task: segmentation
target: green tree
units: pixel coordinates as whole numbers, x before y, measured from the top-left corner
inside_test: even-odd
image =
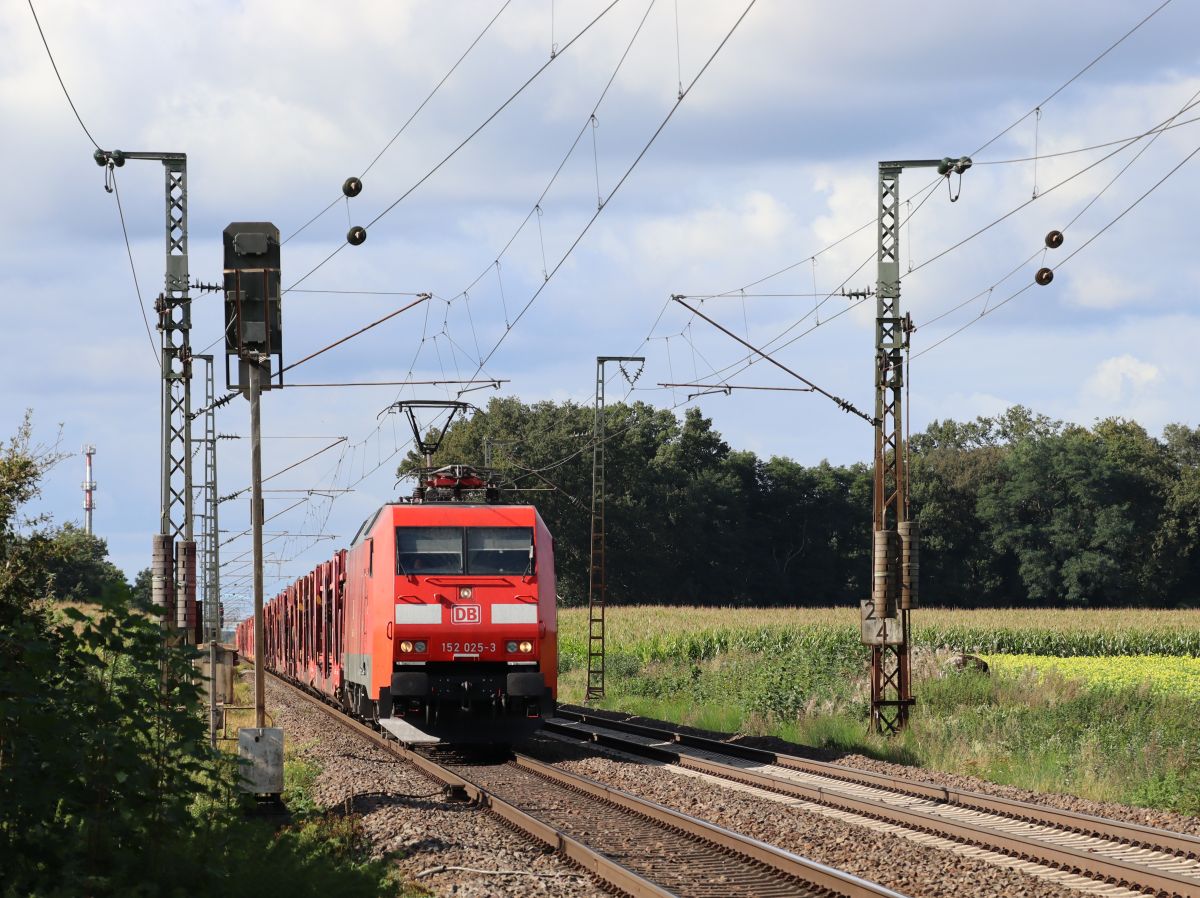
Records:
[[[152,575],[150,567],[146,567],[139,571],[130,587],[131,600],[138,608],[149,609],[152,596]]]
[[[70,523],[66,523],[49,534],[47,566],[53,578],[53,591],[59,598],[74,600],[96,600],[113,591],[127,588],[124,575],[108,558],[107,542]]]
[[[1085,603],[1144,602],[1151,598],[1162,569],[1153,560],[1152,548],[1162,510],[1160,460],[1156,446],[1139,426],[1113,419],[1099,423],[1094,432],[1072,425],[1060,433],[1017,441],[999,464],[999,476],[980,490],[977,510],[996,551],[1014,556],[1027,601]]]

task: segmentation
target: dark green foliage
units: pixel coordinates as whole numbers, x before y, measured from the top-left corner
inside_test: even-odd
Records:
[[[151,601],[152,575],[149,566],[139,571],[130,587],[131,600],[135,606],[142,608],[149,608]]]
[[[236,762],[211,752],[192,669],[192,649],[166,645],[158,619],[130,601],[129,589],[106,557],[105,544],[71,527],[50,531],[45,520],[20,520],[20,507],[37,495],[39,482],[59,456],[32,443],[28,417],[14,439],[0,451],[0,896],[186,896],[227,894],[228,883],[258,884],[261,895],[381,895],[387,870],[363,858],[363,839],[354,840],[354,820],[327,827],[315,822],[277,836],[267,825],[242,820],[242,797],[234,789]],[[87,605],[59,604],[64,598]]]
[[[126,587],[124,575],[107,557],[107,541],[89,534],[69,522],[51,534],[47,563],[50,573],[53,577],[53,592],[58,598],[89,601]]]
[[[752,453],[732,450],[697,409],[690,409],[681,422],[670,412],[639,403],[608,406],[606,443],[608,587],[612,600],[676,603],[823,603],[853,600],[866,582],[870,500],[870,473],[861,465],[842,468],[823,464],[811,470],[782,457],[763,462]],[[555,535],[559,592],[566,604],[586,602],[592,480],[593,409],[571,403],[525,405],[515,398],[493,399],[484,412],[452,426],[435,462],[483,464],[489,448],[492,464],[509,478],[509,486],[539,491],[509,494],[508,500],[534,502]],[[411,454],[400,467],[401,474],[421,463]]]
[[[1133,422],[1110,418],[1089,429],[1056,421],[1016,405],[1001,415],[967,422],[936,421],[910,441],[913,512],[922,526],[922,600],[943,606],[1155,604],[1195,604],[1200,596],[1200,430],[1172,424],[1158,441]],[[868,593],[872,471],[864,464],[835,466],[823,461],[811,467],[777,456],[765,461],[729,446],[696,408],[680,419],[643,403],[617,404],[607,407],[607,510],[608,588],[613,601],[675,604],[820,605],[854,602]],[[509,493],[509,500],[535,503],[555,535],[560,594],[568,605],[587,601],[594,409],[572,403],[525,403],[507,397],[451,427],[436,462],[483,465],[488,455],[512,487],[539,491]],[[421,463],[410,453],[400,473]]]

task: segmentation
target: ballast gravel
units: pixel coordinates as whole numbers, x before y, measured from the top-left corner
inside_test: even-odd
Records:
[[[1080,898],[1083,893],[1017,871],[935,848],[920,845],[894,835],[833,819],[680,772],[678,767],[598,756],[591,750],[541,736],[528,746],[529,753],[558,767],[620,789],[894,889],[907,895],[935,898],[992,898],[1009,895],[1024,898]]]
[[[376,856],[390,856],[404,875],[437,895],[483,898],[490,896],[540,896],[570,898],[611,894],[585,873],[473,805],[448,801],[441,787],[410,766],[338,726],[280,685],[268,680],[268,700],[276,725],[284,728],[288,752],[320,767],[311,796],[321,807],[359,814]],[[911,896],[1049,898],[1079,898],[1082,892],[1010,869],[762,798],[679,772],[668,766],[645,764],[597,755],[594,750],[541,736],[525,747],[530,753],[559,766],[831,866],[837,867]],[[1117,817],[1106,805],[1051,796],[854,757],[838,762],[1026,800],[1063,799],[1056,806]],[[1121,819],[1195,832],[1172,824],[1180,816],[1128,809]],[[780,743],[762,746],[802,754],[803,748]]]
[[[438,895],[474,898],[541,896],[548,898],[588,898],[608,894],[587,874],[504,825],[499,819],[473,805],[445,800],[442,788],[408,765],[340,727],[275,682],[267,680],[267,702],[276,726],[284,728],[286,751],[321,768],[311,796],[321,807],[359,814],[376,856],[392,856],[403,874]],[[420,873],[438,868],[445,870],[417,878]]]
[[[995,783],[972,776],[941,772],[877,760],[858,754],[841,754],[814,749],[766,736],[733,736],[612,712],[589,710],[589,714],[599,717],[642,723],[738,744],[821,761],[826,761],[873,772],[927,782],[946,787],[1028,802],[1064,810],[1174,831],[1200,837],[1200,818],[1179,813],[1090,800],[1062,793],[1039,792]]]

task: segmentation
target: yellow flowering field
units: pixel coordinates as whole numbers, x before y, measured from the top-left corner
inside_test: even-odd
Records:
[[[1092,685],[1114,688],[1148,688],[1152,693],[1177,695],[1200,701],[1200,658],[1156,655],[1056,657],[1018,654],[1014,655],[986,655],[985,660],[997,672],[1018,672],[1031,669],[1038,671],[1039,678],[1051,670],[1066,679],[1080,680]]]

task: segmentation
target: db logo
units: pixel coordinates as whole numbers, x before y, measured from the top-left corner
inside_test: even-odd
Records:
[[[451,624],[481,624],[482,620],[481,611],[481,606],[477,604],[469,604],[465,605],[458,605],[452,606]]]

